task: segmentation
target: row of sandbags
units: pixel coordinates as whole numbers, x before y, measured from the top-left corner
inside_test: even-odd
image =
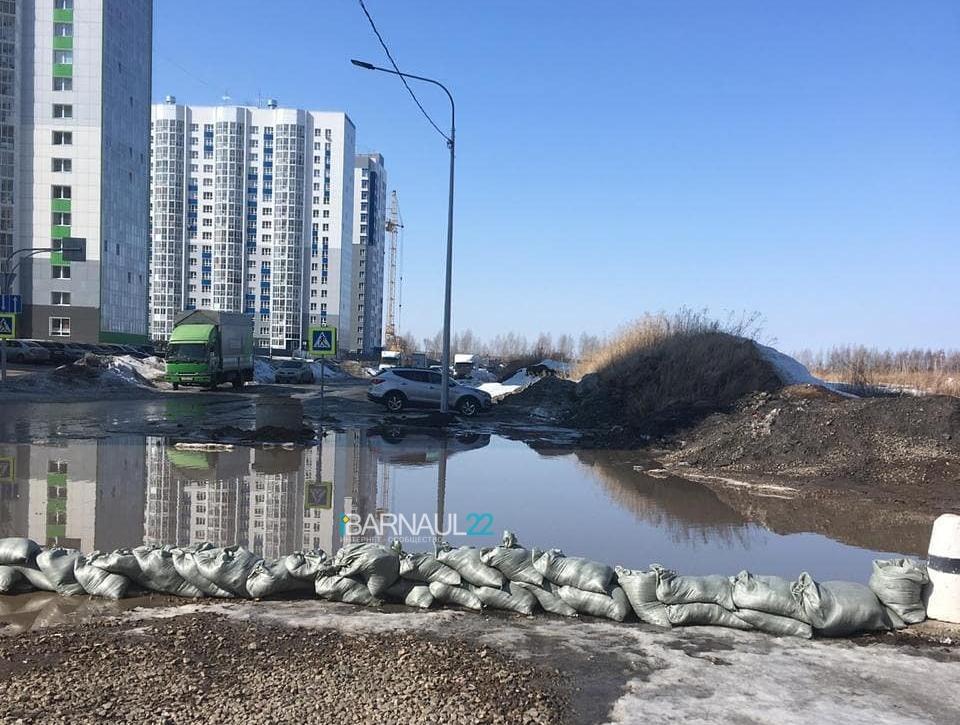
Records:
[[[435,553],[405,553],[397,542],[391,547],[365,543],[346,545],[331,558],[322,551],[296,552],[276,561],[264,560],[241,546],[217,548],[209,544],[186,547],[144,546],[85,556],[76,550],[41,547],[27,538],[0,539],[0,592],[13,593],[38,589],[69,595],[86,593],[118,600],[139,589],[183,597],[263,598],[271,595],[312,592],[324,599],[364,605],[387,601],[428,609],[436,603],[476,610],[491,608],[529,615],[540,609],[553,614],[572,617],[584,614],[622,622],[633,616],[643,622],[663,627],[690,625],[714,625],[793,636],[840,636],[904,626],[925,619],[922,590],[927,581],[925,565],[908,560],[875,561],[869,586],[846,582],[817,582],[805,572],[795,581],[743,572],[735,576],[685,576],[655,564],[647,570],[630,570],[564,554],[556,549],[544,551],[522,547],[511,532],[506,532],[500,546],[484,549],[443,545]]]

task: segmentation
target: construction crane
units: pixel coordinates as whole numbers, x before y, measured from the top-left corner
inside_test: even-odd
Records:
[[[385,327],[385,350],[398,350],[397,325],[399,316],[398,301],[402,279],[398,279],[398,260],[400,232],[403,228],[402,218],[400,214],[397,193],[394,189],[391,193],[390,211],[385,227],[389,241],[389,270],[387,280],[387,311]]]

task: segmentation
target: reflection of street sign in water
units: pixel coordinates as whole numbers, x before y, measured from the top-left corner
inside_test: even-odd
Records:
[[[12,457],[0,457],[0,482],[13,482],[15,477],[15,459]]]
[[[313,508],[328,509],[332,508],[332,503],[333,483],[329,481],[321,482],[309,482],[306,484],[305,497],[305,509]]]
[[[334,357],[337,353],[337,329],[333,327],[324,326],[326,327],[311,327],[308,331],[308,350],[311,355],[319,357]]]

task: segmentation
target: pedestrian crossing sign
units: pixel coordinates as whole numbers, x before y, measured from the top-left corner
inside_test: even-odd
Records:
[[[308,352],[315,357],[333,357],[337,355],[337,328],[329,326],[322,327],[311,327],[308,331]]]
[[[16,325],[15,324],[16,315],[13,313],[0,313],[0,339],[5,339],[14,338]]]
[[[0,482],[13,482],[15,478],[15,459],[11,456],[0,457]]]

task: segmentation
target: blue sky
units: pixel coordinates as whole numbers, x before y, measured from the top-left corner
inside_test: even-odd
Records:
[[[887,2],[637,1],[574,3],[557,0],[450,2],[366,0],[401,69],[438,78],[450,86],[459,105],[453,326],[490,338],[498,332],[606,333],[644,312],[685,306],[762,312],[766,334],[787,351],[855,342],[885,347],[957,346],[957,289],[960,270],[960,4],[948,1]],[[154,98],[174,93],[182,103],[213,104],[227,91],[237,104],[271,96],[284,105],[348,112],[357,126],[358,151],[380,151],[386,158],[390,188],[398,190],[405,226],[402,329],[421,337],[435,334],[441,324],[447,169],[446,148],[395,78],[351,67],[351,56],[387,64],[358,4],[354,0],[196,2],[155,0]],[[423,85],[415,90],[442,128],[448,125],[448,105],[440,92]]]

